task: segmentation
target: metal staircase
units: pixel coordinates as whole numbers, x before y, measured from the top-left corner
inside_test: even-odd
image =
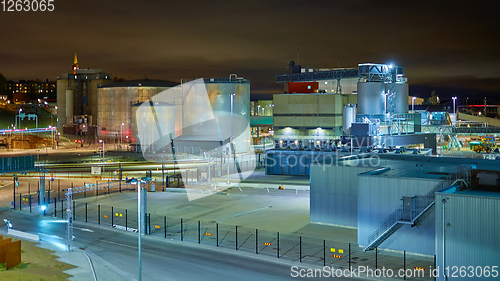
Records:
[[[434,194],[439,191],[449,187],[455,186],[458,188],[463,185],[467,186],[470,185],[471,172],[475,168],[472,164],[471,166],[460,166],[456,172],[450,174],[432,189],[429,193],[424,196],[403,197],[403,208],[396,210],[378,226],[367,236],[368,245],[363,249],[366,251],[373,250],[381,244],[400,228],[406,224],[413,226],[434,206],[435,202]]]

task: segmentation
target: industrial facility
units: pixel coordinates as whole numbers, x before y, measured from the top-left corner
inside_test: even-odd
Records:
[[[113,83],[111,74],[107,73],[102,69],[80,69],[76,53],[71,72],[63,74],[57,78],[57,127],[61,133],[69,135],[91,135],[95,137],[98,123],[97,118],[99,106],[97,88],[102,85]]]

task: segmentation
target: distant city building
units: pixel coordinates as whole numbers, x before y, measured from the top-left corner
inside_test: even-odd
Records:
[[[5,88],[5,93],[10,97],[12,97],[12,101],[16,103],[19,102],[26,102],[38,99],[50,99],[55,97],[56,91],[56,82],[49,82],[48,79],[44,82],[37,80],[20,80],[16,82],[12,81],[7,81]]]
[[[60,131],[66,134],[75,134],[85,123],[87,127],[98,126],[97,115],[98,111],[97,104],[97,87],[108,84],[113,82],[111,74],[107,73],[102,69],[80,69],[76,54],[72,65],[72,69],[69,73],[65,73],[57,78],[57,97],[58,117],[57,126]],[[63,127],[67,127],[66,131]]]

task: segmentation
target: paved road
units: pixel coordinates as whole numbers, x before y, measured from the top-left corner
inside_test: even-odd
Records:
[[[291,266],[299,264],[262,257],[252,256],[232,251],[188,243],[167,241],[146,236],[143,239],[143,280],[282,280],[291,280]],[[75,247],[84,248],[89,252],[98,256],[118,269],[124,280],[132,280],[137,279],[137,234],[95,225],[80,223],[76,222],[74,231],[75,239]],[[15,229],[41,234],[41,238],[52,242],[64,247],[65,222],[60,220],[25,214],[5,208],[0,210],[0,218],[8,218],[14,225]],[[359,278],[336,278],[340,280],[367,280]]]

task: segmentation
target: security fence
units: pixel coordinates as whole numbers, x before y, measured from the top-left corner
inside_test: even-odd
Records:
[[[293,262],[322,267],[326,266],[344,269],[352,268],[357,270],[361,267],[374,270],[379,269],[392,270],[395,275],[401,270],[410,271],[414,274],[420,273],[425,275],[418,277],[397,277],[402,280],[434,280],[429,273],[435,266],[435,259],[420,256],[408,255],[405,253],[381,251],[377,249],[365,252],[360,245],[353,243],[348,243],[278,232],[224,224],[213,221],[204,221],[163,216],[159,216],[149,213],[144,215],[146,227],[146,235],[230,249],[251,254],[264,255]],[[137,209],[132,210],[106,205],[98,205],[76,200],[73,205],[73,220],[102,225],[133,232],[137,232],[138,226]],[[51,216],[67,220],[64,200],[59,201],[55,193],[50,196],[51,203],[47,205],[45,210],[41,211],[37,203],[37,196],[22,195],[20,199],[22,203],[21,210],[28,212],[41,212],[46,216]],[[101,192],[120,192],[115,185]],[[133,186],[123,185],[121,190],[133,190]],[[79,197],[99,196],[98,192],[91,194],[83,195]]]

